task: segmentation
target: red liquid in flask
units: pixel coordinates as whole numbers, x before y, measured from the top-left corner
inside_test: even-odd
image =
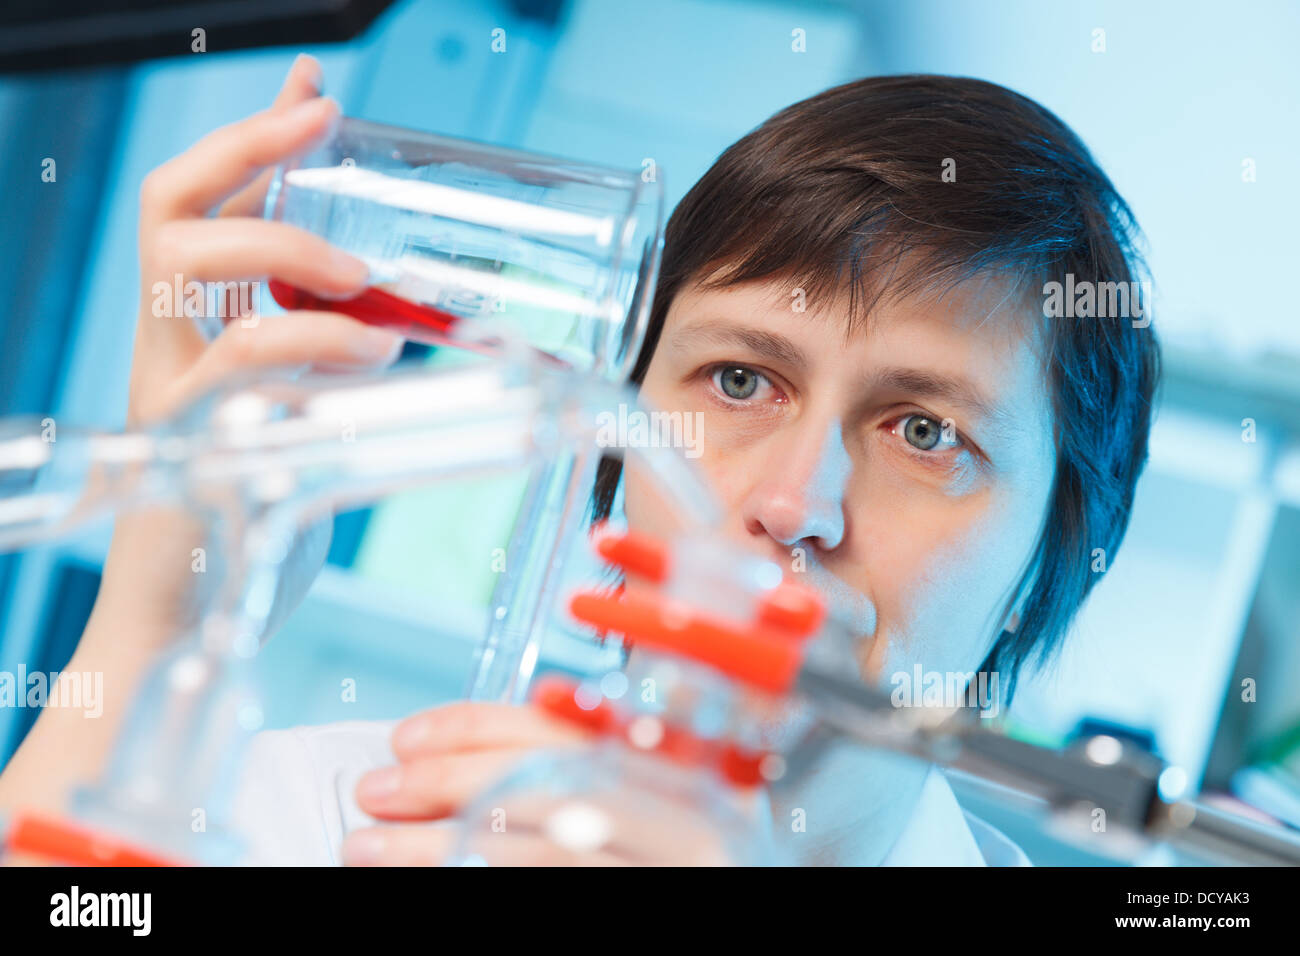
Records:
[[[331,311],[345,314],[372,325],[388,329],[411,341],[432,345],[446,344],[459,317],[450,312],[414,302],[371,286],[355,297],[344,299],[329,299],[321,297],[279,280],[271,279],[267,284],[274,300],[285,310],[310,310]]]
[[[411,341],[433,346],[453,345],[473,351],[489,354],[495,351],[500,341],[492,338],[475,341],[460,341],[455,338],[454,330],[461,317],[442,309],[420,304],[372,286],[353,298],[337,299],[320,297],[281,280],[269,279],[268,287],[274,300],[284,309],[330,311],[346,314],[366,323],[390,330]],[[545,365],[560,368],[571,368],[568,362],[546,351],[529,346],[530,352]]]

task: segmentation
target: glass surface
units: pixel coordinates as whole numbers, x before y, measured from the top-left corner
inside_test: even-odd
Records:
[[[285,308],[329,308],[399,331],[409,339],[437,344],[456,334],[466,319],[510,323],[533,345],[575,366],[618,380],[626,377],[640,348],[658,269],[663,215],[662,183],[643,181],[640,174],[344,118],[328,140],[297,161],[278,169],[267,198],[266,217],[299,226],[368,262],[372,285],[359,297],[342,301],[320,299],[275,280],[270,291]]]

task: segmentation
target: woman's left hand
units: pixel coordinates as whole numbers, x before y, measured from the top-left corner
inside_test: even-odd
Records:
[[[393,731],[392,746],[398,765],[371,771],[360,780],[356,795],[359,807],[373,817],[398,824],[421,821],[420,825],[369,827],[349,833],[343,844],[343,858],[346,865],[437,865],[450,852],[451,827],[430,826],[428,822],[449,820],[468,802],[505,775],[510,767],[539,748],[580,747],[589,740],[583,731],[534,707],[475,702],[459,702],[427,710],[404,720]]]
[[[539,748],[575,748],[590,743],[587,733],[532,706],[460,702],[420,713],[397,725],[391,742],[399,764],[370,772],[358,784],[357,799],[361,810],[387,823],[350,832],[343,844],[344,864],[367,866],[428,866],[446,862],[459,832],[451,820],[470,801],[501,779],[515,763]],[[647,810],[646,794],[616,788],[578,801],[524,794],[514,795],[507,807],[499,808],[500,820],[482,820],[482,847],[490,846],[489,862],[495,865],[715,865],[728,863],[720,836],[706,817],[681,804],[660,800]],[[583,829],[590,829],[594,820],[611,835],[601,842],[555,840],[554,824],[562,813],[583,812]]]

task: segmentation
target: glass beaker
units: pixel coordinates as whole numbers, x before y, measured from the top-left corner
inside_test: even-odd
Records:
[[[577,367],[620,380],[626,377],[639,351],[654,290],[662,241],[663,191],[657,176],[647,181],[639,171],[626,171],[344,118],[328,139],[309,153],[279,168],[267,193],[266,216],[311,231],[369,264],[372,284],[362,295],[342,301],[321,299],[274,279],[269,289],[284,308],[319,308],[342,312],[391,329],[414,341],[443,344],[465,319],[504,321],[518,327],[530,344]]]
[[[591,745],[537,753],[523,760],[462,809],[455,822],[453,845],[446,862],[452,865],[778,865],[788,861],[774,838],[765,781],[783,772],[781,758],[760,751],[765,729],[760,715],[772,708],[692,664],[659,660],[608,673],[602,681],[574,684],[553,675],[535,686],[535,704],[594,733]]]

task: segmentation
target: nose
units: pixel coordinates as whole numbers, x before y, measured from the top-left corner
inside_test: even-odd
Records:
[[[762,465],[763,475],[747,495],[742,508],[746,530],[750,535],[766,535],[786,550],[804,541],[826,552],[838,547],[845,537],[845,498],[852,462],[844,444],[840,422],[832,421],[816,428],[791,428],[786,440],[773,442]]]

